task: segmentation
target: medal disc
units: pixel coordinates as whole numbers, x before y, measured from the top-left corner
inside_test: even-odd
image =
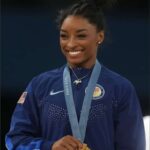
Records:
[[[84,147],[80,150],[89,150],[91,149],[87,146],[88,145],[84,143],[83,146]]]

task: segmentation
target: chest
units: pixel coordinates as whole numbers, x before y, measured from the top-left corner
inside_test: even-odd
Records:
[[[50,120],[49,122],[56,122],[63,123],[68,121],[68,113],[67,109],[66,104],[64,93],[63,82],[61,81],[57,82],[54,82],[56,83],[52,85],[47,89],[49,89],[46,96],[42,97],[40,102],[39,109],[41,116],[43,122]],[[89,121],[88,123],[98,120],[106,119],[106,117],[111,119],[113,114],[113,106],[114,96],[112,88],[110,88],[106,85],[101,82],[98,82],[95,87],[92,100],[89,117]],[[87,79],[82,82],[82,83],[77,85],[73,84],[72,85],[72,89],[74,104],[75,106],[78,119],[80,118],[80,115],[84,98],[86,91],[88,80],[89,79]]]

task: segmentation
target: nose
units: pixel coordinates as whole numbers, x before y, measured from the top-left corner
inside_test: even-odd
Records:
[[[74,38],[69,38],[67,43],[67,47],[71,49],[72,49],[76,46],[76,42]]]

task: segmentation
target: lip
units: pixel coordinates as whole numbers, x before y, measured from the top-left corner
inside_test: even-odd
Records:
[[[70,56],[76,56],[82,53],[82,51],[70,51],[68,52]]]

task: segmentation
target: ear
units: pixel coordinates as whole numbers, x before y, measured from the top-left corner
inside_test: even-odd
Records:
[[[97,43],[100,44],[104,41],[104,31],[103,30],[99,32],[98,33],[98,39]]]

